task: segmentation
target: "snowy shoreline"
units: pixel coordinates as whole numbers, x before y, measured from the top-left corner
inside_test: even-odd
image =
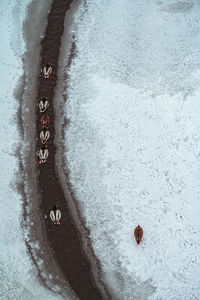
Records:
[[[70,300],[76,297],[70,289],[65,279],[69,281],[70,285],[79,296],[84,298],[86,295],[90,295],[96,299],[100,299],[101,296],[91,275],[90,266],[88,259],[82,250],[82,246],[80,242],[80,235],[71,217],[71,213],[69,209],[69,204],[65,200],[59,181],[55,172],[55,165],[54,158],[57,145],[54,141],[54,122],[55,108],[53,109],[54,100],[53,98],[57,80],[52,78],[52,81],[41,78],[37,89],[32,82],[25,95],[28,110],[27,113],[28,118],[25,119],[25,123],[30,123],[29,115],[32,111],[31,106],[36,109],[37,123],[35,122],[35,116],[30,116],[34,125],[36,123],[37,132],[37,136],[39,135],[41,128],[39,121],[41,116],[37,107],[37,103],[31,101],[34,99],[40,99],[45,94],[48,98],[50,104],[48,112],[51,121],[48,127],[51,133],[51,136],[48,143],[49,155],[47,164],[38,168],[35,167],[35,154],[30,152],[26,159],[28,163],[25,164],[26,168],[26,176],[28,173],[28,185],[29,199],[36,199],[40,193],[42,199],[37,199],[36,207],[29,202],[28,209],[28,217],[26,218],[32,229],[33,234],[30,238],[30,247],[36,262],[40,259],[40,264],[39,268],[44,282],[51,289],[60,294],[69,294]],[[66,17],[68,24],[73,17],[74,11],[72,12],[70,8],[70,1],[63,2],[61,1],[54,1],[48,20],[49,20],[41,46],[41,65],[49,61],[53,64],[55,77],[57,73],[58,54],[60,56],[60,39],[62,35],[65,12],[68,10]],[[44,218],[46,214],[55,202],[57,202],[62,212],[62,222],[58,232],[57,229],[48,218]],[[26,32],[28,43],[31,47],[26,56],[27,76],[29,76],[29,66],[32,62],[32,58],[31,54],[33,46],[29,39],[31,35],[28,28]],[[33,88],[34,95],[33,99],[28,99],[27,95],[31,94],[31,88]],[[26,128],[28,140],[30,140],[31,128]],[[35,187],[38,185],[41,190],[30,190],[31,185]],[[35,135],[37,147],[40,147],[40,142]],[[38,209],[38,215],[32,214],[35,209]],[[40,237],[40,232],[44,238],[44,244]],[[35,184],[32,183],[33,176],[35,176]],[[64,32],[68,35],[68,26]],[[49,244],[52,251],[47,250]],[[69,47],[70,49],[70,38],[68,38]],[[54,260],[57,261],[57,265],[53,264]],[[76,2],[73,9],[76,9]],[[51,255],[50,252],[54,256],[50,259]],[[38,169],[38,179],[36,172]],[[77,280],[73,280],[76,275]],[[41,216],[41,225],[39,222]],[[58,36],[54,35],[58,32]],[[34,226],[35,221],[37,225]]]
[[[124,2],[102,0],[98,2],[87,0],[86,10],[82,2],[75,16],[75,24],[70,33],[65,31],[63,43],[72,35],[76,45],[76,51],[62,87],[62,76],[68,66],[60,67],[60,85],[54,96],[67,99],[63,121],[63,131],[58,131],[57,140],[65,134],[66,163],[63,160],[62,141],[56,157],[61,184],[65,185],[64,171],[70,170],[70,179],[78,204],[72,202],[71,207],[80,229],[84,229],[84,221],[89,231],[84,230],[85,249],[91,254],[93,250],[86,243],[91,239],[93,248],[98,259],[94,268],[98,280],[105,279],[114,299],[147,300],[165,299],[172,300],[188,299],[193,300],[200,298],[200,237],[199,214],[200,168],[199,159],[200,147],[199,102],[200,58],[199,54],[200,8],[197,1],[135,2],[128,0]],[[1,182],[0,197],[2,205],[2,237],[0,260],[0,300],[57,300],[63,298],[44,288],[38,276],[38,269],[44,284],[57,293],[66,293],[62,288],[63,280],[58,267],[53,261],[46,240],[41,241],[40,233],[46,234],[40,220],[43,216],[39,208],[35,169],[35,127],[35,115],[38,68],[40,63],[40,41],[39,36],[43,37],[47,14],[52,1],[32,0],[27,17],[25,13],[30,1],[12,0],[9,4],[5,2],[1,12],[1,38],[2,44],[1,61],[2,71],[0,76],[1,90],[0,146]],[[133,238],[133,228],[139,223],[144,227],[144,238],[139,248]],[[24,237],[36,263],[37,269],[30,259],[24,241]],[[70,49],[63,46],[60,63]],[[23,200],[25,204],[24,211],[25,225],[22,214]],[[98,273],[99,262],[104,274]],[[32,214],[34,208],[38,209],[38,215]],[[58,167],[64,164],[68,167],[64,170]],[[25,27],[23,32],[22,25],[26,16]],[[50,263],[45,266],[43,257]],[[26,50],[23,36],[27,39]],[[79,219],[82,214],[85,221]],[[71,192],[65,188],[66,194]]]
[[[40,41],[44,32],[47,21],[47,17],[52,1],[23,1],[14,0],[8,3],[2,3],[0,20],[2,24],[1,29],[1,65],[2,69],[1,76],[1,128],[4,128],[1,132],[1,173],[2,181],[0,195],[2,206],[2,225],[1,253],[0,258],[1,264],[0,299],[5,300],[14,299],[43,300],[64,299],[58,295],[61,291],[57,283],[63,282],[56,267],[44,241],[41,241],[40,234],[43,230],[40,226],[40,217],[32,213],[32,209],[39,209],[39,201],[36,189],[36,178],[33,177],[35,164],[35,130],[33,126],[35,122],[35,101],[37,80],[40,56]],[[46,261],[49,255],[49,265],[44,265],[43,256]],[[52,277],[49,267],[54,268]],[[50,289],[55,290],[57,294],[51,293]]]
[[[62,39],[62,43],[60,51],[59,65],[58,76],[58,82],[55,91],[54,101],[56,132],[55,138],[55,142],[57,149],[55,158],[56,162],[57,174],[60,179],[61,184],[70,208],[74,220],[75,220],[81,234],[80,238],[82,241],[82,246],[87,255],[89,260],[92,265],[92,272],[96,283],[99,287],[103,296],[106,300],[108,297],[108,292],[106,286],[106,284],[103,280],[102,273],[99,261],[95,254],[91,245],[91,241],[89,236],[89,232],[85,225],[85,221],[84,217],[81,212],[79,204],[73,194],[73,189],[70,182],[69,177],[69,170],[65,160],[64,133],[67,127],[67,120],[63,109],[67,103],[67,97],[66,93],[67,85],[67,74],[70,67],[71,62],[76,54],[76,46],[73,41],[75,30],[76,32],[74,19],[76,18],[76,14],[81,4],[79,0],[77,0],[72,3],[70,10],[67,13],[65,19],[65,30]]]
[[[200,151],[199,140],[199,80],[200,72],[199,41],[200,21],[199,14],[200,8],[197,1],[182,2],[169,0],[164,3],[160,1],[140,2],[127,0],[122,3],[112,0],[108,2],[103,0],[98,2],[87,0],[87,10],[82,14],[81,7],[76,17],[76,29],[75,33],[76,53],[68,72],[67,91],[67,100],[65,112],[68,125],[65,131],[66,141],[65,145],[67,165],[70,171],[70,180],[90,234],[95,252],[101,263],[107,283],[116,299],[191,299],[198,299],[200,295],[199,287],[200,259],[199,193],[200,189],[199,180],[199,155]],[[133,230],[139,223],[144,229],[143,243],[138,248],[133,238]]]
[[[50,248],[45,227],[43,220],[46,213],[41,208],[41,200],[38,195],[42,192],[38,190],[37,174],[36,170],[36,153],[35,142],[38,138],[36,136],[36,117],[35,110],[38,110],[36,101],[37,102],[39,67],[41,63],[40,51],[41,49],[40,43],[44,36],[47,23],[47,16],[50,10],[52,2],[47,0],[42,5],[36,1],[32,3],[32,6],[29,11],[29,17],[24,27],[24,34],[26,39],[27,51],[24,58],[26,69],[26,86],[23,98],[23,112],[25,112],[22,117],[24,125],[25,133],[29,142],[29,146],[25,145],[23,153],[25,154],[23,158],[26,177],[26,184],[25,217],[29,231],[29,236],[28,247],[35,262],[42,282],[49,290],[54,291],[57,295],[51,295],[52,299],[63,299],[58,294],[62,295],[67,299],[76,299],[74,293],[69,286],[68,282],[64,278],[64,276],[55,260],[53,252]],[[40,26],[37,33],[35,30],[39,21],[40,19]],[[27,146],[29,147],[29,151],[26,153]],[[36,209],[39,214],[34,214]],[[35,124],[33,130],[31,124]],[[35,49],[34,56],[33,55],[33,49]],[[38,63],[34,64],[36,60]]]

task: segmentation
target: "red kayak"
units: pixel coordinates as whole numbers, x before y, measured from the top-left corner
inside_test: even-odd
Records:
[[[141,226],[139,225],[135,228],[134,233],[134,234],[137,244],[139,245],[143,236],[143,230]]]

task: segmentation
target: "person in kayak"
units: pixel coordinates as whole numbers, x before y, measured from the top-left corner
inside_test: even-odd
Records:
[[[41,166],[41,164],[46,162],[47,158],[48,158],[49,152],[47,148],[47,146],[43,145],[41,149],[40,149],[38,154],[40,159],[39,163]]]
[[[40,112],[43,113],[48,109],[49,105],[49,103],[46,97],[43,97],[41,101],[40,101],[38,105],[39,107]]]
[[[55,225],[59,225],[60,223],[61,216],[61,212],[58,208],[57,205],[54,205],[51,211],[50,212],[50,217],[52,221]]]
[[[47,131],[47,128],[43,128],[41,132],[40,133],[40,139],[42,144],[44,144],[48,143],[49,137],[50,137],[50,133],[48,129]]]
[[[141,226],[139,225],[135,228],[134,233],[134,234],[137,244],[139,245],[143,236],[143,230]]]
[[[52,72],[52,68],[48,63],[44,65],[41,70],[41,77],[43,74],[44,78],[49,79]]]
[[[45,112],[47,111],[45,111],[40,119],[40,122],[42,126],[42,128],[48,128],[48,126],[50,122],[50,118],[48,114]]]

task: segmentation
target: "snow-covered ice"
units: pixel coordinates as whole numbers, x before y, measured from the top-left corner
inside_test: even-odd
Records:
[[[200,6],[197,0],[178,1],[174,0],[160,1],[102,0],[98,1],[86,0],[86,7],[80,6],[76,21],[75,40],[77,53],[68,72],[69,76],[66,109],[66,117],[71,121],[66,131],[66,158],[70,173],[70,177],[89,229],[94,249],[101,262],[104,273],[112,291],[118,299],[182,300],[189,299],[200,299],[200,141],[200,107],[199,103],[200,91]],[[143,242],[138,246],[133,237],[133,230],[139,223],[144,229]]]
[[[1,170],[0,177],[0,197],[1,203],[0,218],[1,222],[0,233],[1,237],[0,248],[0,300],[44,300],[62,299],[57,295],[52,294],[39,284],[37,272],[32,264],[26,249],[24,240],[26,236],[21,227],[21,223],[23,223],[22,214],[22,200],[16,189],[16,185],[21,180],[19,172],[19,167],[16,152],[21,141],[17,126],[18,126],[17,113],[19,105],[18,101],[14,98],[14,91],[23,73],[22,57],[25,51],[25,43],[22,34],[22,27],[26,14],[26,9],[31,0],[25,0],[21,1],[17,0],[0,0],[1,9],[0,14],[0,38],[1,42],[0,53],[0,65],[1,69],[0,76],[0,151],[0,166]]]

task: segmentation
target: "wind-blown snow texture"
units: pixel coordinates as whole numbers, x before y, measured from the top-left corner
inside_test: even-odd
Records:
[[[144,1],[88,0],[86,11],[82,5],[79,11],[75,35],[77,52],[69,71],[70,78],[66,108],[66,116],[71,120],[66,133],[67,161],[71,172],[70,177],[91,233],[94,249],[101,262],[108,281],[118,299],[163,299],[171,300],[200,299],[200,131],[200,107],[199,103],[200,91],[200,7],[198,1]],[[144,230],[144,240],[138,247],[133,236],[134,227],[140,224]]]
[[[0,65],[1,69],[0,76],[0,171],[0,199],[1,203],[0,216],[1,225],[0,230],[0,300],[44,300],[61,299],[61,296],[55,296],[39,284],[36,272],[32,264],[26,249],[25,244],[26,233],[21,229],[22,217],[22,201],[21,197],[16,191],[16,183],[20,181],[21,176],[18,166],[18,160],[15,155],[20,141],[20,136],[17,129],[17,112],[19,104],[14,96],[14,90],[19,82],[20,78],[23,74],[22,56],[25,51],[25,44],[22,35],[22,26],[25,16],[27,6],[31,0],[9,0],[11,1],[1,0],[0,3],[1,8],[0,13]]]

